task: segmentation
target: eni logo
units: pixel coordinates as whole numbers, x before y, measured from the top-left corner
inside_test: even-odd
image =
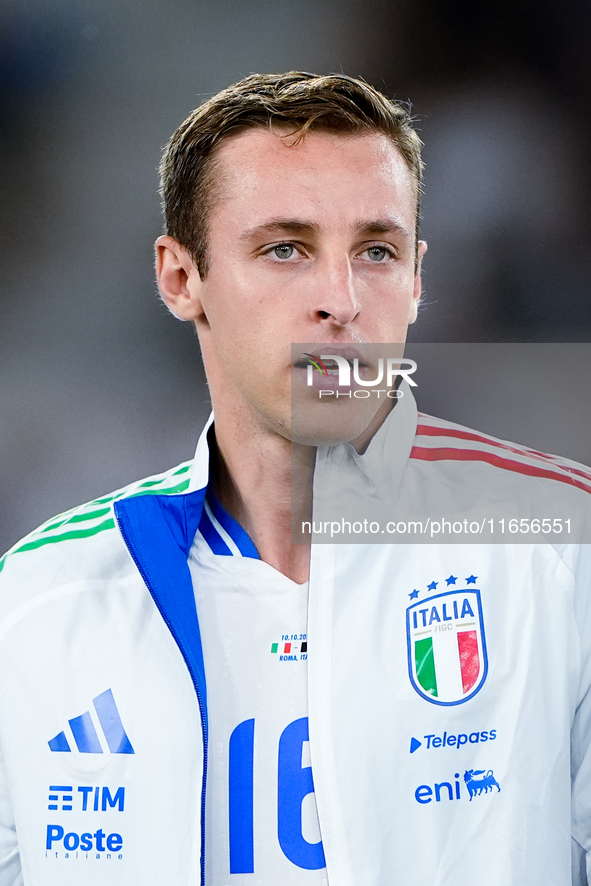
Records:
[[[414,795],[417,802],[422,805],[426,805],[432,802],[452,801],[465,799],[465,792],[461,787],[460,775],[457,771],[454,775],[454,780],[445,781],[431,785],[426,784],[420,785],[416,788]],[[472,770],[465,770],[463,779],[468,792],[470,802],[475,796],[479,796],[483,793],[487,794],[496,788],[499,793],[501,789],[494,776],[493,770]]]

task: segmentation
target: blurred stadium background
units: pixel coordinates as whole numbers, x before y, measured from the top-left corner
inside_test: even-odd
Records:
[[[591,463],[588,414],[591,335],[591,114],[591,3],[582,0],[563,5],[523,0],[322,0],[218,0],[217,4],[186,0],[1,0],[0,11],[1,322],[0,327],[0,548],[5,549],[25,532],[57,512],[190,457],[209,406],[197,345],[191,330],[169,317],[155,295],[151,245],[161,229],[156,170],[161,148],[171,132],[200,100],[251,71],[299,69],[360,75],[391,96],[411,101],[426,145],[427,170],[422,232],[430,246],[425,268],[425,308],[410,337],[415,342],[485,342],[527,342],[580,343],[569,350],[568,379],[562,379],[551,352],[523,351],[529,372],[519,400],[515,368],[497,383],[486,372],[464,392],[461,380],[440,389],[425,387],[422,408]]]

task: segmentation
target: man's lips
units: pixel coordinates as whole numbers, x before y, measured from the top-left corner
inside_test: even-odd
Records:
[[[310,358],[304,362],[303,360],[295,364],[295,368],[302,369],[306,369],[310,366],[319,371],[324,375],[331,374],[338,375],[340,368],[336,361],[332,359],[322,359],[320,356],[306,355],[303,356]],[[347,361],[350,371],[354,368],[353,360]]]
[[[364,386],[364,379],[377,379],[379,374],[377,349],[373,345],[363,346],[321,344],[310,346],[310,350],[301,351],[299,356],[293,361],[292,369],[306,387],[313,391],[325,389],[345,393]],[[329,355],[347,360],[349,370],[347,382],[339,384],[341,374],[340,359],[330,359]]]
[[[333,345],[328,345],[330,344],[315,348],[308,352],[304,352],[300,358],[293,364],[295,368],[307,368],[312,360],[327,370],[338,371],[338,363],[334,360],[322,359],[322,354],[328,355],[329,354],[341,357],[347,360],[351,369],[353,368],[355,359],[357,361],[357,365],[361,368],[369,365],[367,357],[363,352],[356,348]]]

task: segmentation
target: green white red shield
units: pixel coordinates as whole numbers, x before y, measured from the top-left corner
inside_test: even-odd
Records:
[[[482,687],[487,677],[488,665],[480,591],[471,588],[438,594],[417,602],[407,608],[407,630],[409,675],[412,685],[421,696],[434,704],[447,705],[456,705],[471,699]]]

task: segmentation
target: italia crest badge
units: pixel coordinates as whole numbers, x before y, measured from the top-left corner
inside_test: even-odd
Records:
[[[479,692],[487,678],[488,664],[480,590],[468,586],[464,591],[456,588],[418,600],[421,591],[414,590],[410,597],[416,600],[407,609],[407,633],[409,678],[418,694],[431,703],[441,705],[456,705],[467,701]],[[456,577],[450,576],[446,583],[456,583]],[[438,583],[432,582],[427,589],[434,590]],[[466,581],[475,583],[475,577],[471,576]]]

